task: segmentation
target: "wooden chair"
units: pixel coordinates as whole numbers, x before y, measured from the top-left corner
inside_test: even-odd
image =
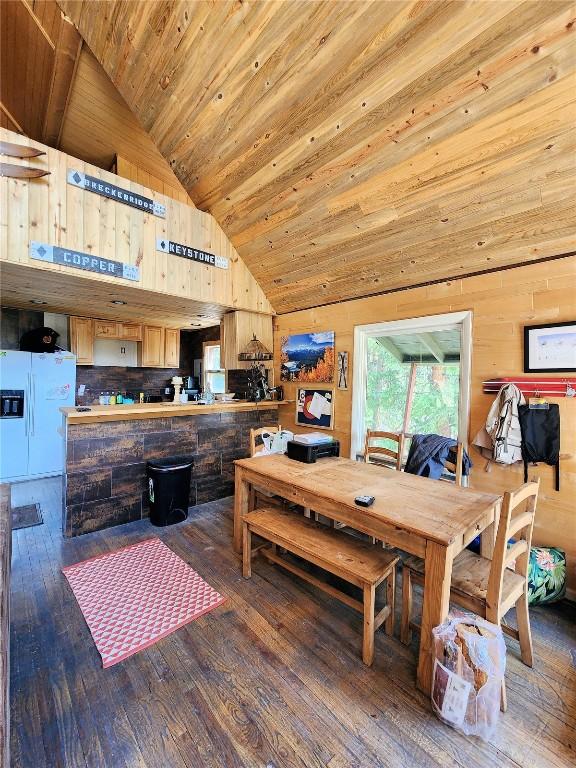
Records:
[[[395,460],[395,470],[402,471],[402,465],[405,435],[401,433],[367,430],[365,439],[364,458],[365,463],[374,463],[383,466],[389,466],[382,461],[382,457],[388,457]],[[389,440],[397,443],[398,448],[396,450],[378,445],[372,445],[372,440]],[[377,544],[376,538],[372,536],[372,543]],[[381,544],[386,547],[385,541]]]
[[[388,457],[394,459],[397,470],[401,471],[405,437],[403,433],[399,433],[368,430],[366,434],[364,454],[364,461],[367,463],[383,463],[377,458]],[[395,442],[398,446],[396,450],[377,445],[372,445],[372,440],[383,440],[385,439]]]
[[[455,478],[455,484],[458,486],[462,486],[463,470],[463,459],[464,447],[462,443],[458,441],[456,451],[456,462],[452,462],[448,457],[445,461],[444,465],[446,469],[454,474]]]
[[[254,551],[251,545],[251,534],[256,534],[271,543],[267,548],[258,548],[270,562],[277,564],[360,612],[364,617],[362,658],[365,664],[371,666],[374,655],[374,634],[383,623],[386,633],[392,637],[394,629],[395,569],[399,559],[396,554],[374,548],[347,535],[292,513],[263,508],[243,516],[243,577],[251,578],[251,562]],[[301,568],[278,554],[277,546],[360,588],[363,596],[362,602]],[[384,582],[386,587],[386,604],[379,612],[375,613],[376,599],[375,589]]]
[[[253,457],[260,452],[261,446],[257,444],[257,439],[266,433],[275,434],[281,430],[281,424],[254,429],[250,429],[249,443],[250,445],[250,456]],[[252,486],[250,490],[250,510],[254,509],[260,504],[258,497],[262,497],[262,503],[270,504],[274,504],[274,495],[264,489]]]
[[[533,653],[528,608],[528,566],[534,520],[539,489],[539,480],[524,483],[516,492],[505,492],[492,561],[465,549],[454,561],[450,597],[451,601],[497,625],[501,625],[504,632],[520,641],[521,660],[528,666],[533,667]],[[417,626],[411,621],[412,607],[412,584],[424,585],[424,560],[410,556],[403,564],[401,641],[406,644],[410,643],[412,629]],[[503,618],[512,606],[516,607],[518,630],[502,622]],[[502,711],[506,710],[506,692],[503,684],[502,695]],[[506,567],[515,561],[515,572]],[[508,540],[515,538],[514,543],[508,548]]]
[[[277,432],[281,431],[281,425],[279,424],[273,426],[257,428],[257,429],[252,428],[250,431],[250,455],[251,457],[255,456],[258,452],[257,438],[262,436],[263,434],[268,433],[276,434]]]

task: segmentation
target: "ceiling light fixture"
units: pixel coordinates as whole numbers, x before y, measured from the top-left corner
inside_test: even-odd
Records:
[[[120,300],[112,300],[111,303],[117,305],[126,305],[127,303],[126,301]]]
[[[47,303],[48,302],[38,299],[32,299],[34,300],[30,300],[30,303],[38,305],[46,305]]]

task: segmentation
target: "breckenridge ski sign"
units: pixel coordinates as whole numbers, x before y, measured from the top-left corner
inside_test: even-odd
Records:
[[[166,217],[166,209],[164,205],[156,202],[152,199],[124,189],[101,179],[88,175],[72,169],[68,171],[67,179],[68,183],[83,189],[130,206],[148,213],[164,218]]]
[[[193,247],[168,240],[167,238],[157,238],[156,243],[156,250],[172,254],[198,262],[224,269],[228,269],[228,259],[224,257],[215,255]]]

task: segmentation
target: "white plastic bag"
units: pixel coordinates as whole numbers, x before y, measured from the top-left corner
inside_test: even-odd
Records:
[[[263,432],[261,436],[264,447],[257,451],[256,456],[261,456],[279,453],[285,453],[287,449],[287,442],[293,438],[293,433],[287,430],[281,430],[283,431],[274,433],[268,432]]]
[[[504,677],[506,660],[506,648],[502,631],[499,627],[471,614],[449,616],[446,622],[433,629],[434,644],[433,648],[434,658],[432,696],[432,705],[440,719],[467,735],[476,735],[487,741],[493,736],[498,720],[500,709],[501,686]]]

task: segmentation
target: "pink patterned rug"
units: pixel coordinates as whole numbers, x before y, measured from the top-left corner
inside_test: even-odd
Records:
[[[92,558],[62,569],[74,593],[102,659],[104,668],[114,665],[141,650],[223,603],[225,599],[208,584],[190,567],[158,538],[152,538],[136,544],[128,546],[117,551]]]

